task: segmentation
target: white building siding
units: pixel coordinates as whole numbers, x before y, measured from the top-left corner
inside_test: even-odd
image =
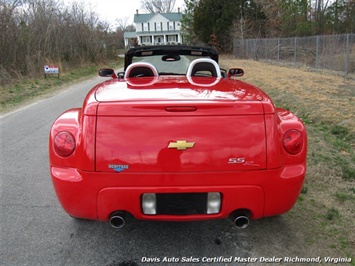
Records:
[[[167,19],[160,14],[155,14],[155,16],[151,18],[148,22],[150,23],[152,31],[157,31],[159,30],[156,30],[156,26],[157,24],[161,26],[161,29],[159,31],[163,31],[167,30],[166,27],[164,27],[168,21]]]
[[[136,28],[136,34],[138,45],[152,45],[175,44],[182,43],[181,32],[181,23],[182,15],[179,11],[178,13],[150,14],[136,14],[134,20]]]

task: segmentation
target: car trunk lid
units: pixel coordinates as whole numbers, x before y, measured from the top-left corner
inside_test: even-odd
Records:
[[[116,101],[103,101],[99,103],[97,112],[96,147],[96,170],[106,172],[192,172],[215,171],[246,171],[262,169],[266,169],[266,149],[263,105],[259,100],[234,100],[218,97],[200,97],[201,93],[195,98],[189,96],[185,98],[181,97],[184,91],[178,93],[182,99],[176,100],[175,95],[173,100],[161,100],[157,98],[147,100],[135,99]],[[218,90],[215,95],[223,95]],[[164,90],[165,95],[170,93]]]

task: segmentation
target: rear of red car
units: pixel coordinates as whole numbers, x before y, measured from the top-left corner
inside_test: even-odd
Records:
[[[302,187],[306,169],[306,133],[302,122],[292,114],[282,109],[275,109],[269,98],[257,88],[240,81],[210,78],[210,83],[197,79],[192,83],[184,77],[161,77],[153,82],[148,77],[145,84],[115,80],[107,82],[94,88],[85,100],[83,108],[70,110],[58,118],[51,129],[50,148],[51,173],[55,189],[62,206],[71,216],[90,219],[109,220],[114,227],[123,226],[125,213],[129,213],[138,219],[181,221],[234,217],[237,226],[246,227],[249,218],[253,219],[280,214],[289,211],[295,203]]]

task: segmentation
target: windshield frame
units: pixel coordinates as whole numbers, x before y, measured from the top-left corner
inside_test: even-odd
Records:
[[[182,59],[188,62],[192,58],[210,58],[214,60],[218,63],[218,52],[214,48],[205,46],[197,46],[175,45],[163,45],[161,46],[142,46],[134,48],[129,49],[125,54],[125,60],[124,71],[132,63],[138,61],[143,61],[153,63],[152,60],[158,62],[160,61],[156,59],[157,56],[161,56],[162,59],[164,55],[167,56],[189,56],[184,58],[188,58],[188,60]],[[160,71],[162,74],[167,73],[172,73],[175,71]],[[181,73],[184,71],[180,70],[176,74],[184,74],[187,72]],[[154,56],[155,59],[150,60],[149,57],[153,58]],[[178,62],[178,60],[174,62],[173,63]]]

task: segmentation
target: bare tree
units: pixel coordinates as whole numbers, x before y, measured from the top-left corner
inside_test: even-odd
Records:
[[[118,25],[118,29],[124,31],[125,31],[128,26],[128,23],[129,17],[126,17],[122,18],[116,19],[116,21]]]
[[[176,0],[141,0],[141,5],[143,9],[149,13],[170,13],[173,11],[175,4]]]
[[[116,33],[111,31],[108,23],[101,22],[95,12],[88,11],[85,5],[75,2],[70,5],[63,5],[63,0],[0,0],[0,86],[9,84],[18,77],[22,78],[23,76],[34,77],[42,76],[43,65],[48,64],[58,64],[62,70],[82,65],[99,62],[103,60],[110,59],[115,57],[119,39]]]

